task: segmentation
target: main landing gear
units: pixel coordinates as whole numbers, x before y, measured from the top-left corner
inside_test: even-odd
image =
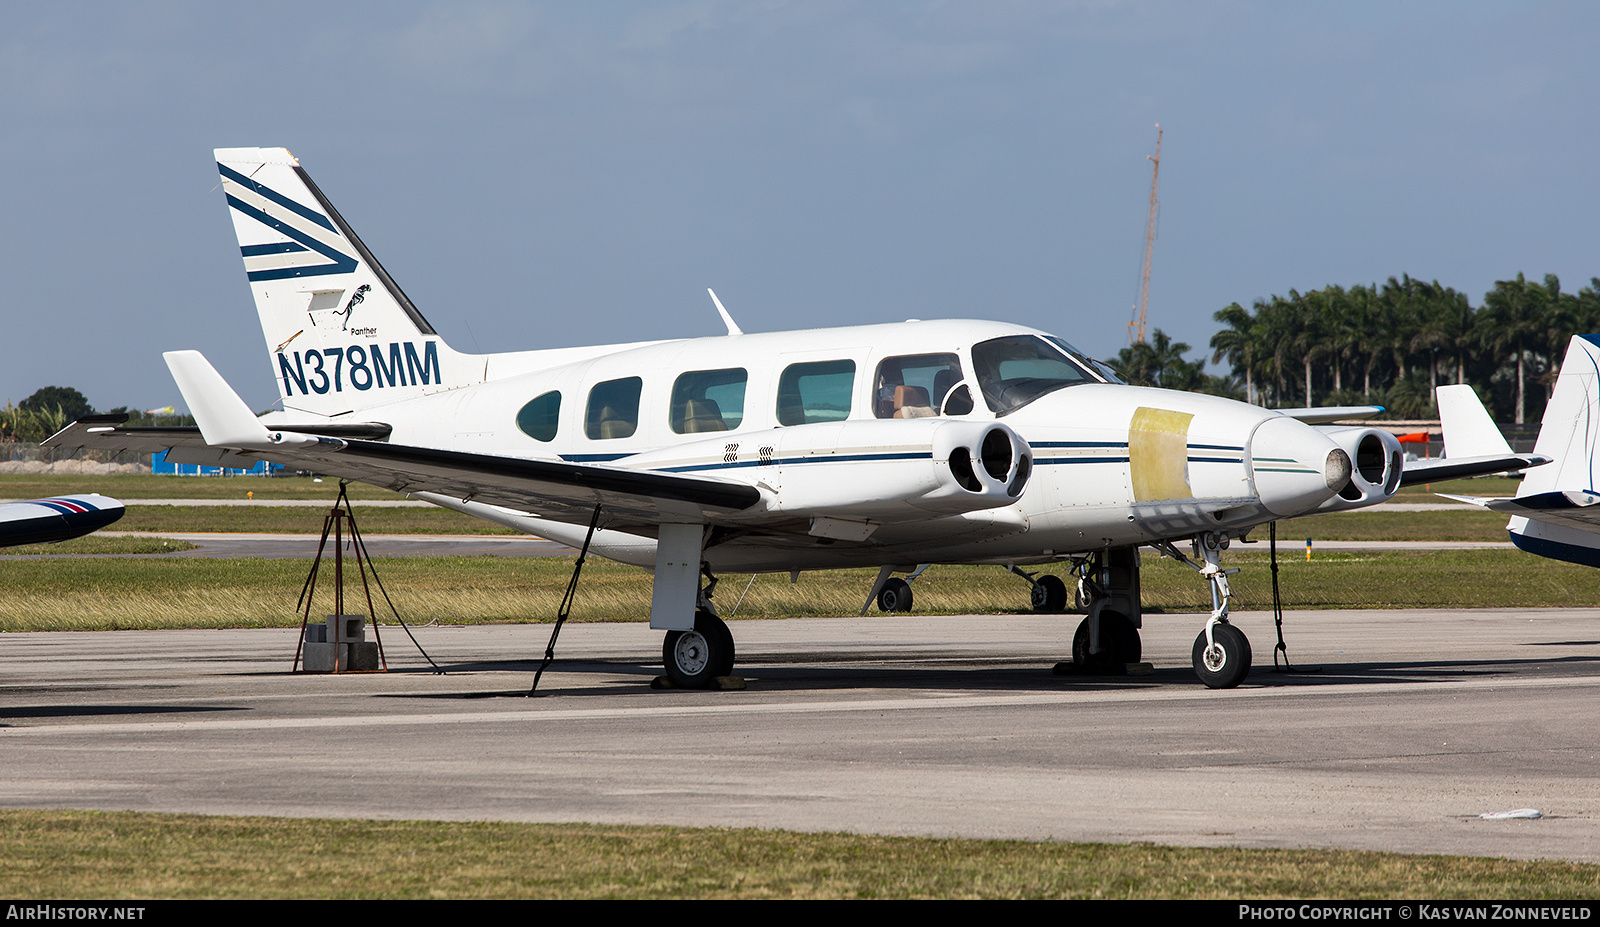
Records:
[[[742,682],[731,677],[735,659],[735,643],[730,630],[718,615],[712,602],[712,594],[718,581],[707,564],[701,563],[701,572],[708,582],[699,588],[692,629],[667,631],[663,643],[663,662],[667,677],[673,687],[690,689],[743,688]]]
[[[1077,578],[1077,602],[1087,608],[1087,616],[1079,624],[1073,636],[1071,662],[1056,664],[1056,675],[1124,675],[1131,666],[1141,664],[1142,655],[1138,552],[1136,546],[1106,549],[1076,560],[1072,569]],[[1028,579],[1032,585],[1032,601],[1035,611],[1053,613],[1065,612],[1068,599],[1068,585],[1058,577],[1047,575],[1035,578],[1013,567],[1011,571]]]
[[[1238,570],[1223,570],[1220,565],[1221,553],[1229,547],[1229,535],[1221,532],[1206,532],[1194,537],[1192,544],[1194,555],[1203,561],[1203,565],[1196,564],[1167,543],[1162,547],[1163,552],[1195,568],[1211,585],[1213,609],[1205,627],[1197,637],[1192,648],[1192,661],[1196,673],[1207,687],[1216,689],[1235,688],[1247,677],[1251,667],[1252,654],[1248,638],[1227,620],[1231,595],[1227,577]]]
[[[735,645],[732,635],[725,622],[708,609],[697,609],[693,629],[667,631],[663,645],[663,661],[667,676],[676,688],[713,688],[718,678],[730,676],[735,662]]]
[[[879,574],[860,611],[860,615],[865,615],[875,601],[881,613],[910,612],[913,605],[913,595],[910,583],[915,580],[932,565],[927,563],[914,566],[900,565],[885,565],[881,567]],[[890,576],[894,572],[904,572],[909,573],[905,579]]]

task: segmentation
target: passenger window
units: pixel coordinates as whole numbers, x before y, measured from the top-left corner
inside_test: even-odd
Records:
[[[561,397],[560,391],[552,391],[541,395],[527,403],[517,414],[516,423],[519,429],[531,437],[543,442],[550,442],[555,436],[558,428]]]
[[[948,392],[962,380],[962,370],[958,356],[954,353],[905,356],[887,358],[878,365],[874,398],[874,415],[879,418],[908,418],[937,416]]]
[[[841,421],[847,418],[850,412],[855,369],[855,363],[849,360],[794,364],[785,369],[780,379],[777,402],[777,416],[781,426]]]
[[[676,380],[673,389],[669,414],[671,429],[678,434],[688,434],[725,431],[737,428],[741,422],[748,372],[742,368],[686,372]]]
[[[591,439],[601,440],[631,437],[637,429],[639,403],[643,380],[637,376],[598,383],[589,393],[585,424],[585,434]]]

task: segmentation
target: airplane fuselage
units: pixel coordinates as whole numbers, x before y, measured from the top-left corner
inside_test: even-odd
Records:
[[[1222,530],[1238,534],[1256,524],[1317,509],[1345,482],[1349,459],[1320,431],[1279,413],[1219,397],[1111,383],[1065,343],[1032,329],[1000,322],[948,320],[724,336],[584,349],[478,356],[453,353],[442,341],[385,342],[381,331],[325,349],[279,352],[276,362],[289,407],[280,420],[306,421],[296,396],[325,410],[339,392],[364,393],[360,418],[332,415],[329,421],[382,421],[395,443],[501,456],[588,462],[702,475],[757,486],[772,496],[741,532],[737,514],[724,520],[734,531],[704,552],[713,568],[738,571],[928,562],[1043,562],[1074,553]],[[849,504],[852,486],[874,487],[862,496],[895,496],[895,486],[952,465],[936,437],[943,422],[970,430],[998,422],[1021,440],[1011,459],[1015,496],[964,505],[958,492],[944,511],[921,496],[897,510]],[[581,540],[584,528],[432,494],[418,494],[441,504],[570,543]],[[654,543],[649,537],[604,531],[595,544],[604,555],[645,566],[654,562]],[[823,522],[800,534],[767,530],[784,511]],[[399,386],[413,397],[373,404],[383,391]],[[840,500],[831,509],[821,497],[832,491]],[[1028,458],[1019,483],[1013,467]]]

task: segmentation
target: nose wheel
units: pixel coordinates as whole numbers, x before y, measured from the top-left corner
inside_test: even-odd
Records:
[[[1227,621],[1231,594],[1228,578],[1237,569],[1225,570],[1220,566],[1221,553],[1230,546],[1229,536],[1222,532],[1206,532],[1193,537],[1193,553],[1203,563],[1197,563],[1182,554],[1169,541],[1153,545],[1164,554],[1191,566],[1210,584],[1213,609],[1205,627],[1195,641],[1192,652],[1194,671],[1209,689],[1237,687],[1247,676],[1251,667],[1251,649],[1246,636]]]
[[[1192,656],[1195,672],[1207,687],[1217,689],[1233,688],[1239,685],[1247,676],[1251,667],[1252,653],[1247,637],[1231,624],[1219,621],[1200,633],[1193,644]]]

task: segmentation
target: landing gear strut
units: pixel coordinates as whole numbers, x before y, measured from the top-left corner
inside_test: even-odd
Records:
[[[1087,598],[1088,615],[1077,627],[1073,640],[1071,663],[1057,664],[1055,674],[1124,675],[1130,664],[1139,664],[1143,655],[1139,629],[1141,621],[1138,547],[1106,548],[1075,562],[1073,570],[1079,577],[1079,595]],[[1061,606],[1056,610],[1064,610],[1067,591],[1065,583],[1054,577],[1043,577],[1035,583],[1035,593],[1048,579],[1053,580]]]
[[[1217,689],[1236,687],[1246,678],[1251,667],[1252,654],[1247,637],[1227,621],[1231,594],[1227,577],[1238,570],[1223,570],[1220,565],[1221,553],[1229,547],[1230,541],[1226,532],[1206,532],[1194,537],[1192,547],[1195,556],[1204,561],[1202,566],[1179,553],[1169,542],[1162,548],[1165,553],[1193,567],[1210,583],[1213,609],[1205,627],[1196,639],[1192,651],[1192,659],[1195,672],[1207,687]]]

